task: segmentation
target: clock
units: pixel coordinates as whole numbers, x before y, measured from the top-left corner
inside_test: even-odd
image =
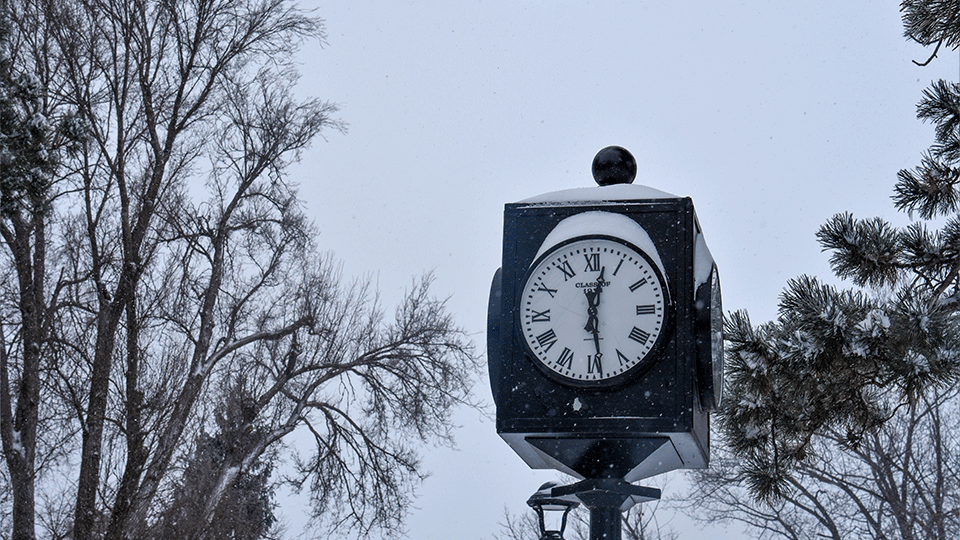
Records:
[[[718,410],[722,400],[724,369],[723,320],[720,283],[717,268],[715,264],[710,267],[709,279],[697,289],[695,308],[695,326],[700,404],[707,410]]]
[[[666,337],[671,308],[669,290],[656,254],[651,255],[628,241],[610,235],[585,235],[568,239],[552,247],[535,260],[525,278],[519,300],[519,329],[528,354],[545,374],[558,382],[575,386],[608,386],[623,382],[649,367]]]

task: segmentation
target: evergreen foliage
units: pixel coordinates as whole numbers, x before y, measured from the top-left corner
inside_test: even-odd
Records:
[[[960,85],[940,80],[925,91],[917,109],[918,118],[935,126],[935,140],[915,169],[899,171],[893,197],[894,206],[917,221],[900,228],[881,218],[858,219],[849,213],[837,214],[822,226],[816,236],[830,256],[832,272],[855,285],[846,291],[805,275],[789,282],[781,298],[777,320],[754,328],[746,313],[733,313],[726,324],[728,395],[719,418],[723,437],[741,462],[744,483],[755,498],[776,505],[800,488],[794,473],[811,463],[828,433],[842,448],[855,449],[905,409],[934,398],[959,381],[960,369],[960,199]],[[922,44],[955,49],[960,45],[960,6],[957,2],[905,1],[901,6],[907,38]]]
[[[60,114],[59,118],[48,116],[58,114],[49,108],[49,101],[42,81],[35,73],[18,69],[10,53],[12,36],[11,24],[5,13],[0,12],[0,212],[7,216],[43,203],[48,195],[53,172],[57,170],[62,153],[76,151],[85,138],[85,126],[74,112]]]
[[[274,484],[271,480],[274,460],[268,456],[260,456],[250,466],[243,468],[229,485],[221,486],[218,481],[225,469],[240,466],[256,443],[268,430],[262,426],[250,426],[256,422],[253,398],[245,389],[242,381],[238,381],[224,396],[224,401],[215,412],[215,422],[219,432],[212,435],[202,431],[198,436],[195,448],[181,477],[173,489],[172,499],[152,529],[150,536],[157,540],[255,540],[266,537],[277,520],[274,510]],[[217,501],[209,522],[204,519],[204,507],[210,500]],[[212,496],[217,489],[224,491],[221,496]]]

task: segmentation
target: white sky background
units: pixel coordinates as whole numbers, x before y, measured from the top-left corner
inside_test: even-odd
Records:
[[[778,296],[787,279],[803,274],[829,276],[828,255],[821,252],[813,234],[828,217],[848,209],[860,218],[880,215],[901,222],[889,199],[898,169],[914,167],[932,139],[932,128],[915,119],[915,105],[932,79],[958,77],[957,54],[948,52],[926,69],[912,65],[932,52],[904,40],[897,2],[868,0],[774,2],[547,2],[474,0],[411,2],[306,0],[326,22],[329,39],[324,49],[311,43],[303,54],[300,92],[338,103],[349,134],[328,133],[326,141],[318,140],[292,172],[320,232],[319,245],[343,260],[345,276],[373,276],[390,306],[418,274],[435,272],[434,294],[450,298],[448,306],[484,351],[486,308],[490,279],[500,263],[503,205],[549,191],[595,185],[589,170],[595,152],[613,143],[628,148],[639,162],[638,183],[693,199],[709,245],[720,269],[725,310],[748,310],[755,324],[774,318]],[[555,473],[530,470],[496,434],[494,423],[472,410],[459,414],[458,450],[427,448],[424,463],[434,474],[424,485],[408,524],[413,539],[490,538],[498,529],[505,506],[515,513],[529,512],[524,500]],[[703,534],[679,518],[671,524],[686,538]],[[485,373],[475,388],[478,397],[492,401]],[[723,528],[709,532],[714,540],[742,538]],[[665,498],[683,488],[674,481],[663,490]],[[292,521],[297,509],[284,511]]]

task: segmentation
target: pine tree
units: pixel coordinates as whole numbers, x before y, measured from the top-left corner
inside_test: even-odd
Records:
[[[853,288],[842,290],[805,275],[789,282],[781,298],[778,320],[754,327],[745,312],[733,313],[726,323],[728,396],[720,416],[721,432],[740,461],[746,484],[757,499],[779,503],[796,486],[795,472],[813,456],[818,436],[839,434],[839,443],[853,449],[902,410],[957,382],[960,371],[960,179],[960,85],[940,80],[925,91],[917,109],[918,118],[935,126],[935,141],[914,169],[899,171],[893,197],[895,208],[913,218],[908,226],[898,227],[881,218],[859,219],[848,213],[839,213],[822,226],[816,236],[825,250],[831,251],[830,266],[836,275],[852,283]],[[905,1],[901,6],[907,39],[936,48],[928,64],[943,46],[955,51],[960,45],[960,6],[957,2]]]
[[[256,420],[254,399],[241,377],[224,394],[224,401],[213,414],[217,430],[216,434],[201,432],[183,474],[172,491],[172,496],[152,532],[152,537],[158,540],[257,540],[265,537],[277,521],[274,511],[274,485],[271,481],[273,459],[269,456],[262,456],[246,465],[246,455],[268,429]],[[235,467],[240,471],[228,482],[223,481],[226,471]],[[214,507],[207,508],[207,501],[217,501]],[[213,496],[215,490],[220,490],[222,494]]]

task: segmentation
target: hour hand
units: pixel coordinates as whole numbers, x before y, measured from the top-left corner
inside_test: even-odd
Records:
[[[588,317],[586,325],[584,328],[586,331],[594,334],[595,340],[598,340],[597,335],[599,331],[598,310],[603,283],[603,276],[605,268],[603,266],[597,279],[597,286],[591,289],[589,288],[584,290],[587,299],[588,309]]]
[[[584,330],[593,334],[597,334],[599,330],[598,317],[598,311],[597,307],[599,302],[599,292],[592,289],[585,289],[585,294],[587,299],[588,309],[588,318]]]

